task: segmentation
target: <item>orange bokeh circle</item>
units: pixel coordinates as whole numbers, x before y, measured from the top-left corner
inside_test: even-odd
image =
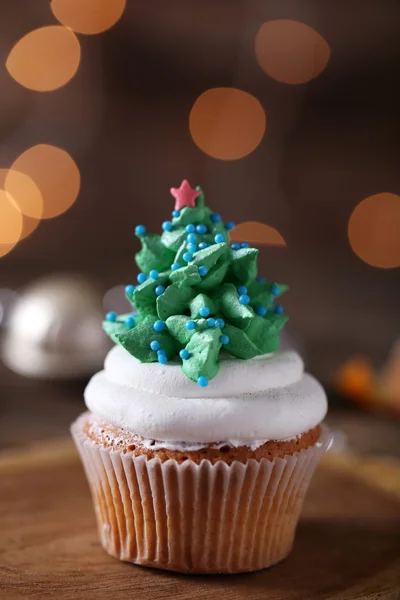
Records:
[[[70,208],[76,199],[80,188],[80,175],[78,167],[69,154],[60,148],[45,144],[40,144],[30,148],[20,155],[10,168],[23,173],[30,177],[40,191],[43,201],[42,219],[50,219],[63,213]]]
[[[79,33],[86,34],[98,34],[112,27],[121,18],[126,6],[126,0],[51,0],[51,8],[56,18],[64,25]]]
[[[194,141],[202,151],[214,158],[225,160],[233,160],[241,158],[253,151],[261,141],[265,132],[266,124],[266,116],[263,108],[258,100],[250,94],[240,89],[226,87],[222,88],[210,88],[197,98],[190,112],[189,123],[190,132]]]
[[[71,30],[63,26],[56,25],[39,28],[30,32],[20,39],[11,50],[6,62],[6,66],[11,76],[19,83],[25,87],[39,92],[52,91],[65,85],[75,74],[79,66],[81,53],[79,41]]]
[[[8,253],[18,242],[21,236],[23,224],[23,217],[21,212],[12,200],[8,193],[4,190],[0,189],[0,257]]]
[[[246,241],[252,244],[257,245],[282,246],[285,247],[286,243],[281,234],[274,228],[261,222],[251,221],[247,221],[237,225],[230,235],[232,241],[242,242]]]
[[[364,261],[374,267],[387,268],[392,268],[400,266],[400,196],[390,193],[380,193],[366,198],[357,205],[350,217],[348,227],[348,233],[350,244],[354,252]]]
[[[271,77],[281,82],[291,84],[302,84],[315,78],[324,70],[329,60],[331,51],[327,42],[315,29],[299,21],[281,19],[269,21],[263,24],[258,31],[255,42],[255,51],[257,60],[262,69]]]
[[[43,200],[40,191],[32,180],[26,175],[19,172],[8,169],[0,169],[0,189],[7,191],[10,202],[23,214],[23,222],[21,234],[19,240],[25,239],[36,229],[40,222],[43,210]],[[7,180],[11,173],[11,178]],[[37,215],[36,217],[31,215]]]

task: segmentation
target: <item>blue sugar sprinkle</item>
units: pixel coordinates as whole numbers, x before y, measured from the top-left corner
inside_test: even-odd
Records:
[[[207,228],[204,224],[200,224],[196,226],[196,229],[197,233],[202,234],[203,234],[207,233],[208,229]]]
[[[195,322],[193,320],[189,320],[186,324],[186,329],[189,330],[194,330],[196,326]]]
[[[150,346],[151,350],[156,351],[160,350],[161,346],[160,342],[156,340],[152,340],[154,341],[151,341]]]
[[[207,319],[207,323],[208,327],[213,328],[211,327],[215,327],[216,323],[215,319],[211,317]]]
[[[197,245],[193,243],[189,243],[187,246],[188,251],[193,254],[194,253],[197,251]]]
[[[168,360],[164,350],[159,350],[157,354],[158,362],[161,364],[167,364]]]
[[[199,275],[202,277],[206,276],[208,272],[208,268],[205,266],[203,265],[198,268]]]
[[[165,290],[165,287],[161,285],[160,285],[156,287],[155,290],[156,295],[159,296],[163,294]]]
[[[200,250],[204,249],[208,247],[208,244],[205,242],[200,242],[198,245],[199,250]]]
[[[195,226],[192,224],[188,224],[185,229],[187,233],[194,233],[195,231]]]
[[[261,276],[258,276],[256,280],[256,281],[261,283],[265,283],[266,281],[265,277]]]
[[[188,262],[192,261],[193,257],[191,253],[190,252],[186,252],[183,256],[183,260],[186,262]]]
[[[175,271],[182,267],[181,266],[179,263],[173,263],[171,266],[171,270],[174,271]]]
[[[221,221],[221,215],[217,213],[213,213],[211,216],[211,220],[213,223],[217,223]]]
[[[225,328],[225,323],[223,319],[222,318],[219,318],[216,320],[216,324],[221,330],[224,326]]]
[[[262,305],[258,305],[256,308],[256,312],[258,316],[264,317],[267,313],[267,309],[266,307]]]
[[[130,316],[126,318],[124,322],[127,327],[132,328],[135,324],[135,318],[132,316]]]
[[[128,295],[132,295],[134,293],[135,287],[136,286],[130,285],[129,285],[125,287],[125,293]]]
[[[158,332],[160,332],[164,330],[165,329],[165,325],[164,321],[160,320],[158,320],[154,323],[153,328],[154,330]]]
[[[231,244],[231,248],[234,250],[239,250],[240,248],[240,244],[235,242]]]
[[[117,314],[114,312],[108,312],[105,317],[106,321],[112,322],[116,322],[117,318]]]
[[[241,248],[249,248],[250,246],[251,245],[247,242],[243,242],[240,244]]]
[[[239,296],[239,300],[240,304],[247,305],[248,305],[250,301],[250,297],[249,296],[244,294]]]
[[[182,349],[179,354],[180,358],[184,359],[182,360],[186,360],[188,359],[190,355],[187,349]]]
[[[186,238],[188,242],[192,243],[196,243],[197,239],[197,237],[195,233],[189,233]]]
[[[246,295],[248,290],[246,286],[240,286],[238,289],[239,296],[240,295]]]
[[[225,229],[228,231],[230,231],[234,229],[235,227],[235,223],[232,221],[228,221],[230,222],[225,223]]]
[[[137,277],[137,281],[141,284],[143,284],[147,279],[147,277],[144,272],[143,274],[142,272],[140,273],[139,273]]]
[[[150,278],[154,280],[157,280],[159,276],[159,274],[157,270],[151,270],[149,274]]]
[[[225,242],[225,236],[221,233],[219,234],[217,234],[214,239],[215,241],[215,243],[220,243]]]
[[[202,306],[199,311],[200,316],[204,317],[208,317],[210,313],[210,309],[206,306]]]
[[[197,383],[202,387],[206,387],[208,384],[208,380],[205,376],[201,376],[197,379]]]
[[[141,236],[145,234],[146,232],[146,227],[143,225],[139,225],[135,227],[135,233],[137,236]]]
[[[173,212],[172,210],[172,215],[174,218],[178,218],[180,215],[180,211],[178,210],[174,210]]]
[[[271,288],[271,293],[275,296],[279,295],[280,294],[280,290],[278,285],[277,284],[273,284]]]
[[[284,313],[284,309],[282,305],[276,305],[274,308],[274,312],[277,314],[282,314]]]
[[[173,224],[169,221],[164,221],[162,225],[162,229],[165,231],[170,232],[173,230]]]
[[[221,344],[225,345],[229,343],[230,340],[228,336],[224,334],[222,335],[221,335],[219,339],[221,343]]]

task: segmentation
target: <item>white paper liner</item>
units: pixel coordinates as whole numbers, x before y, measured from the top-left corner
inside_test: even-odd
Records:
[[[221,460],[214,464],[204,459],[199,465],[190,460],[180,463],[172,459],[163,462],[157,458],[149,459],[144,455],[138,456],[104,447],[90,440],[82,430],[88,416],[84,414],[72,426],[71,431],[81,457],[92,493],[101,541],[106,551],[120,560],[153,567],[187,573],[234,573],[258,570],[272,565],[286,557],[292,547],[296,527],[306,492],[315,467],[330,441],[330,433],[323,425],[321,437],[317,444],[285,458],[248,460],[246,464],[236,461],[229,465]]]

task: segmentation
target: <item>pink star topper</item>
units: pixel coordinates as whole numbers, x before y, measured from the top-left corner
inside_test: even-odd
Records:
[[[170,191],[171,195],[175,198],[175,210],[181,210],[183,207],[188,206],[195,209],[195,199],[202,193],[201,190],[196,190],[192,189],[190,185],[186,179],[182,181],[180,188],[171,188]]]

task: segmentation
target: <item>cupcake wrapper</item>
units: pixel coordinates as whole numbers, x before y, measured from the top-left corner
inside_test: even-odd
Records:
[[[164,462],[157,458],[151,459],[102,447],[89,439],[82,429],[87,416],[83,415],[72,425],[72,433],[83,463],[93,498],[101,541],[105,550],[114,557],[141,565],[188,573],[234,573],[258,570],[272,565],[283,559],[291,551],[296,527],[306,491],[317,463],[330,441],[329,431],[323,425],[321,438],[316,445],[286,458],[248,460],[246,464],[236,461],[229,465],[220,460],[214,464],[204,459],[199,465],[189,460],[179,464],[171,459]]]

